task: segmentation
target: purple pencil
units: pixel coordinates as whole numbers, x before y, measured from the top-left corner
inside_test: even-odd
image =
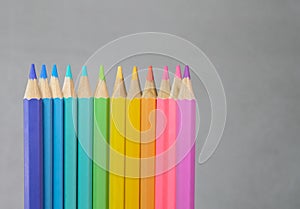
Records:
[[[176,147],[176,154],[177,162],[179,162],[176,167],[176,209],[194,209],[195,177],[195,116],[196,114],[195,109],[196,103],[191,84],[190,77],[189,67],[186,65],[184,74],[180,91],[178,97],[178,110],[177,115],[179,116],[178,125],[179,130],[178,135]]]
[[[42,131],[42,102],[37,80],[35,69],[34,65],[32,63],[29,75],[29,79],[27,85],[23,102],[24,110],[24,209],[39,209],[43,208],[43,154]]]

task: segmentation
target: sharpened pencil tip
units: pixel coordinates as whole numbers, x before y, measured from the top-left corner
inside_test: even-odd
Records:
[[[55,63],[52,68],[52,76],[58,78],[58,75],[57,66]]]
[[[137,66],[134,66],[132,72],[132,79],[138,79],[138,70]]]
[[[187,66],[186,64],[184,72],[184,76],[182,77],[190,79],[190,72],[188,64]]]
[[[84,66],[82,68],[81,76],[88,76],[87,72],[87,68],[88,67]]]
[[[117,71],[117,76],[119,79],[123,79],[122,67],[120,66],[118,66]]]
[[[153,81],[154,79],[153,72],[153,68],[154,67],[150,66],[148,68],[147,80],[149,81]]]
[[[175,76],[180,79],[182,78],[180,65],[177,65],[176,67],[176,71]]]
[[[66,75],[65,76],[71,79],[72,79],[72,77],[71,66],[69,65],[67,65],[66,71]]]
[[[165,66],[164,69],[163,75],[162,79],[164,80],[168,80],[169,79],[168,66]]]
[[[29,76],[29,79],[36,79],[37,78],[35,69],[35,65],[33,64],[31,64]]]
[[[99,74],[99,78],[104,81],[105,81],[105,79],[104,66],[102,65],[100,65]]]
[[[47,79],[47,73],[46,66],[44,63],[41,68],[40,77],[42,79]]]

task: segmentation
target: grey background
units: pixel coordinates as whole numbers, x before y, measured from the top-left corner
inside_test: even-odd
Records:
[[[93,52],[107,42],[124,35],[145,31],[155,31],[175,34],[191,41],[205,52],[216,66],[225,87],[228,106],[228,114],[227,123],[222,142],[212,159],[202,166],[197,164],[196,209],[203,209],[283,209],[300,209],[300,139],[300,70],[300,0],[239,0],[181,1],[177,0],[159,1],[70,1],[41,1],[35,0],[19,1],[13,0],[0,2],[0,57],[2,77],[1,86],[1,108],[0,185],[0,208],[14,209],[23,207],[23,160],[22,99],[28,71],[30,63],[37,63],[38,69],[43,62],[49,66],[55,63],[64,68],[68,63],[72,64],[74,74],[78,73],[81,66]],[[151,63],[159,65],[160,60],[154,58]],[[195,90],[202,88],[200,84],[194,83]]]

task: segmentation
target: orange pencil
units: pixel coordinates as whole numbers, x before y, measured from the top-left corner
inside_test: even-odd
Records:
[[[140,209],[155,209],[155,143],[156,127],[155,123],[156,119],[156,97],[157,95],[155,87],[154,79],[153,75],[152,66],[148,67],[148,74],[146,82],[141,101],[141,164],[140,201]]]

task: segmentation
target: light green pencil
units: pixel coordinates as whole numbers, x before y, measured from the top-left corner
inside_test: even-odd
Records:
[[[92,155],[93,131],[93,99],[87,75],[87,70],[85,66],[83,66],[80,80],[78,88],[78,150],[78,180],[77,197],[78,205],[77,209],[92,209]]]
[[[93,209],[109,209],[108,200],[108,176],[109,178],[108,169],[108,156],[109,130],[109,107],[110,101],[106,83],[105,78],[103,66],[100,66],[99,79],[94,96],[94,127],[93,150]]]
[[[77,184],[77,124],[77,105],[76,94],[74,89],[74,85],[72,77],[71,68],[68,64],[67,68],[63,88],[62,90],[64,99],[64,209],[72,209],[76,208],[77,198],[76,200]]]

